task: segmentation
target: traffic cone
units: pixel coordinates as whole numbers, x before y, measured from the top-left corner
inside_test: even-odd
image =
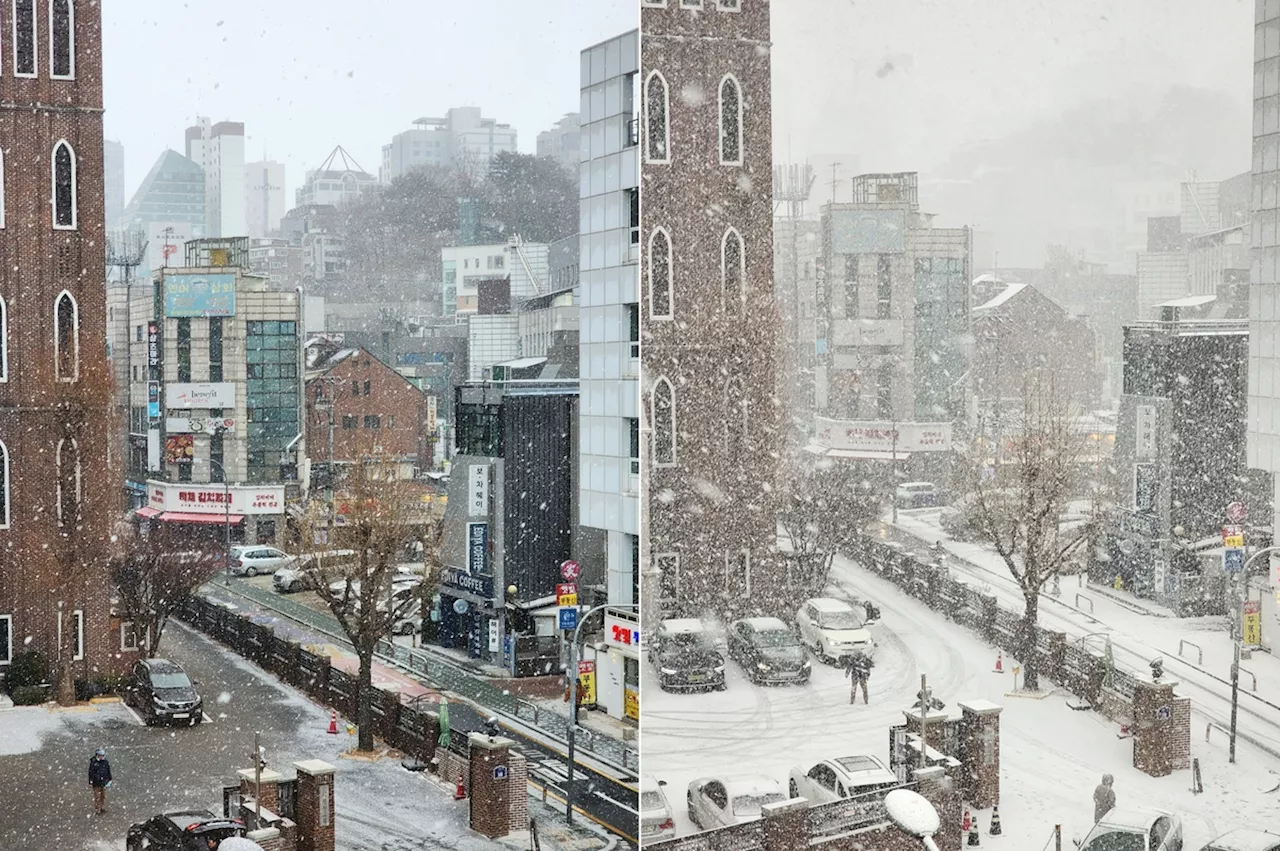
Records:
[[[998,655],[994,669],[994,672],[999,673],[1003,673],[1003,662],[1002,651],[998,651]]]
[[[327,732],[329,734],[334,735],[338,735],[337,718],[336,709],[331,714],[331,718]]]
[[[465,787],[463,782],[460,779],[456,784],[454,800],[463,800],[467,796]]]
[[[975,817],[972,822],[970,832],[969,830],[967,845],[969,847],[976,847],[980,846],[980,836],[977,819]]]
[[[996,836],[1001,835],[1002,831],[998,809],[998,805],[993,806],[993,811],[989,829],[989,835]]]
[[[971,815],[968,809],[965,809],[962,824],[962,832],[967,833],[970,831],[972,823]]]

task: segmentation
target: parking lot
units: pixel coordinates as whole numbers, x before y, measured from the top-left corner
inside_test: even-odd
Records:
[[[338,767],[335,808],[338,847],[355,851],[438,847],[441,840],[456,848],[461,835],[469,848],[500,848],[467,830],[467,804],[453,802],[446,792],[421,775],[407,772],[393,759],[371,764],[341,759],[339,753],[351,745],[346,735],[327,735],[328,713],[207,639],[174,622],[165,632],[161,654],[182,664],[200,687],[208,720],[196,727],[144,727],[133,711],[119,703],[69,709],[19,708],[0,712],[0,785],[5,791],[0,811],[0,849],[40,848],[79,849],[123,849],[128,826],[165,810],[200,808],[221,809],[223,784],[232,782],[238,769],[250,767],[255,730],[261,735],[269,766],[292,777],[292,762],[315,757]],[[87,762],[97,746],[106,748],[114,779],[105,816],[95,816],[87,780]]]

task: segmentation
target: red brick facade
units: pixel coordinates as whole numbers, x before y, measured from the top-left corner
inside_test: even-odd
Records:
[[[428,403],[426,395],[393,369],[362,348],[333,356],[330,367],[307,381],[306,404],[312,463],[328,463],[330,412],[324,405],[332,400],[333,430],[333,456],[336,463],[348,463],[377,447],[393,456],[410,462],[424,469],[430,468],[432,454],[431,435],[428,431]]]
[[[711,1],[695,11],[676,3],[641,9],[641,269],[642,362],[645,439],[642,449],[646,503],[642,508],[642,560],[654,567],[680,606],[717,610],[724,618],[759,613],[787,597],[773,589],[786,575],[772,561],[776,532],[772,493],[781,441],[775,383],[780,328],[773,286],[770,4],[745,0],[736,11]],[[725,148],[725,117],[737,114],[741,140]],[[668,118],[663,145],[655,146],[654,129],[664,111]],[[670,243],[670,283],[666,286],[665,248]]]
[[[74,653],[76,610],[84,613],[83,659],[67,662],[80,679],[124,665],[117,657],[120,641],[110,617],[105,547],[116,488],[90,485],[89,475],[106,467],[111,378],[105,356],[106,335],[101,27],[99,2],[73,0],[73,79],[51,78],[49,3],[36,4],[36,76],[20,79],[10,45],[12,3],[0,6],[0,29],[7,45],[0,68],[0,137],[4,154],[3,183],[4,218],[0,241],[0,293],[6,304],[7,368],[0,389],[0,437],[8,451],[8,528],[0,529],[0,615],[12,615],[11,635],[14,652],[31,648],[46,658],[56,682],[60,661]],[[75,212],[55,229],[54,148],[64,139],[73,156],[65,158],[74,176],[74,189],[60,209]],[[64,291],[68,296],[61,335],[55,317],[55,305]],[[57,641],[60,606],[65,627],[62,654]],[[76,454],[85,479],[78,489]],[[64,474],[60,479],[58,458],[61,443]]]

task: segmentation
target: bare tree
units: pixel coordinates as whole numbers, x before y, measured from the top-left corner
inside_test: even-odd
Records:
[[[847,550],[857,537],[859,528],[876,513],[879,501],[868,484],[860,479],[849,466],[823,459],[815,463],[797,459],[788,466],[779,508],[779,520],[789,537],[798,574],[791,584],[801,599],[820,594],[828,583],[833,559],[841,550]]]
[[[395,624],[420,604],[427,577],[411,591],[395,597],[398,568],[406,559],[414,542],[422,540],[424,527],[429,521],[422,511],[413,484],[398,477],[400,462],[376,451],[361,453],[346,468],[335,489],[334,506],[315,501],[309,505],[302,520],[298,548],[303,570],[342,628],[358,657],[358,750],[371,751],[374,747],[372,704],[372,664],[378,643],[390,635]]]
[[[1033,372],[1025,381],[1011,448],[1003,456],[1004,463],[994,471],[985,465],[985,452],[979,452],[970,465],[972,503],[967,519],[977,537],[991,544],[1021,588],[1024,600],[1024,613],[1018,637],[1027,689],[1038,689],[1038,667],[1035,650],[1039,599],[1042,590],[1069,562],[1072,551],[1089,540],[1091,523],[1064,530],[1062,520],[1078,478],[1085,449],[1084,436],[1074,427],[1071,402],[1059,394],[1052,377]]]
[[[217,575],[225,565],[225,556],[212,540],[202,537],[192,539],[171,533],[162,528],[155,529],[145,540],[136,535],[131,524],[121,522],[112,538],[112,546],[108,564],[111,579],[117,590],[122,617],[132,623],[148,658],[155,657],[168,619],[194,590]]]

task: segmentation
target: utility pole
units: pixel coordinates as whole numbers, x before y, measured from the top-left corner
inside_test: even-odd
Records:
[[[929,767],[927,735],[927,717],[930,707],[932,694],[927,685],[927,675],[921,674],[921,689],[918,695],[920,703],[921,719],[920,729],[921,747],[921,768]]]
[[[1229,750],[1229,762],[1234,764],[1236,760],[1236,746],[1239,678],[1239,669],[1241,646],[1240,640],[1235,640],[1234,645],[1233,663],[1231,669],[1231,704]]]
[[[898,522],[898,499],[896,494],[897,470],[897,464],[896,453],[898,442],[898,424],[895,418],[892,424],[892,436],[891,486],[892,522],[895,526]],[[924,685],[922,676],[922,690]]]
[[[839,181],[836,176],[838,167],[843,164],[839,162],[833,162],[831,167],[832,169],[832,179],[830,184],[832,189],[831,202],[833,205],[836,201],[836,190]]]
[[[260,827],[262,823],[261,814],[261,787],[262,749],[260,745],[260,734],[255,732],[254,760],[255,778],[255,828]]]

